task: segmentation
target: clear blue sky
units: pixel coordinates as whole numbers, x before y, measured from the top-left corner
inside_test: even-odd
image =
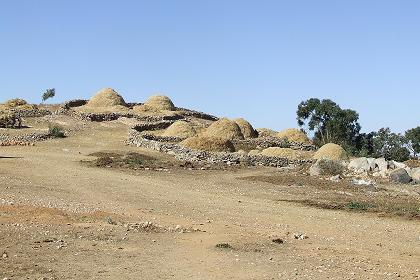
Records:
[[[360,122],[365,132],[387,126],[398,132],[420,125],[420,1],[416,0],[291,0],[287,1],[243,0],[165,0],[133,1],[79,0],[64,1],[50,0],[0,0],[0,101],[19,96],[33,102],[39,102],[41,93],[47,88],[54,87],[58,93],[54,102],[77,98],[87,98],[103,87],[113,87],[128,101],[143,101],[154,92],[161,92],[171,97],[176,105],[196,109],[226,117],[245,117],[257,127],[283,128],[296,127],[296,108],[300,101],[313,97],[333,99],[343,107],[355,109],[360,115]]]

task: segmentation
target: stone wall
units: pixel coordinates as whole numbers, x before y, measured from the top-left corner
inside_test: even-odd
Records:
[[[37,133],[29,133],[17,135],[4,134],[0,134],[0,142],[6,143],[15,142],[33,142],[42,141],[51,138],[51,135],[47,132],[39,132]]]
[[[148,139],[144,135],[133,129],[132,129],[128,140],[127,141],[128,144],[169,154],[180,160],[191,161],[202,161],[210,163],[243,164],[255,166],[266,166],[281,167],[286,166],[289,164],[299,164],[303,161],[290,161],[286,158],[272,157],[257,155],[254,156],[235,153],[196,151],[174,143],[161,142],[156,140]]]

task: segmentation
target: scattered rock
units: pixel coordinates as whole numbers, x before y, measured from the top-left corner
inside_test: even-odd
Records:
[[[306,234],[302,233],[298,233],[297,235],[296,233],[293,235],[295,239],[300,240],[308,239],[309,238]]]
[[[375,184],[375,182],[371,180],[357,179],[355,178],[350,181],[351,183],[351,184],[355,185],[374,186]]]
[[[279,244],[283,244],[284,242],[284,240],[280,238],[276,238],[272,239],[272,242]]]
[[[233,249],[233,247],[228,243],[219,243],[215,245],[216,248],[227,249]]]
[[[398,169],[391,171],[389,177],[390,175],[390,180],[397,183],[407,184],[408,183],[411,181],[411,177],[410,176],[405,169],[401,168],[398,168]]]
[[[335,182],[340,182],[342,178],[341,177],[340,175],[337,175],[330,177],[329,180]]]
[[[5,252],[3,252],[2,257],[4,259],[8,258],[8,254]]]

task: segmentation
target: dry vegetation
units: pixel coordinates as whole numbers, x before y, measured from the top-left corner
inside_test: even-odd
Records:
[[[201,135],[197,136],[188,138],[181,142],[181,145],[190,148],[194,150],[206,151],[217,152],[234,152],[235,148],[231,141],[227,139],[213,136],[204,136]]]

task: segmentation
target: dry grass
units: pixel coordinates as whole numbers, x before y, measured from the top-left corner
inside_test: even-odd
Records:
[[[259,135],[249,122],[242,118],[238,118],[234,120],[239,127],[245,139],[246,138],[255,138]]]
[[[308,151],[303,151],[295,150],[288,148],[271,147],[264,149],[261,153],[261,155],[276,157],[286,158],[292,160],[306,159],[310,159],[313,155],[312,152]]]
[[[98,92],[90,99],[86,105],[78,107],[76,109],[83,112],[103,113],[108,112],[123,113],[128,112],[128,108],[122,96],[120,95],[114,90],[110,88],[104,88]]]
[[[295,142],[307,144],[310,144],[311,142],[307,135],[302,131],[298,129],[294,128],[289,128],[279,132],[276,136],[280,138],[284,138],[288,140],[290,142]]]
[[[184,121],[177,121],[174,123],[166,129],[162,135],[162,136],[173,137],[186,138],[195,136],[197,133],[195,129],[192,125],[191,123]]]
[[[256,130],[258,134],[258,137],[276,137],[278,133],[278,132],[275,131],[267,128],[260,128],[256,129]]]
[[[213,137],[231,140],[234,139],[238,139],[242,140],[244,139],[244,135],[242,133],[240,128],[237,123],[233,121],[226,118],[223,118],[216,121],[213,123],[204,131],[202,135],[208,137]]]
[[[223,138],[211,136],[194,136],[196,137],[191,137],[181,142],[181,145],[192,149],[195,150],[214,152],[234,152],[235,150],[234,146],[230,140]]]
[[[313,158],[316,159],[320,159],[339,160],[343,160],[348,159],[348,156],[345,150],[340,146],[336,144],[332,143],[328,143],[328,144],[323,145],[315,154]]]
[[[175,110],[175,107],[173,103],[169,97],[161,95],[153,95],[147,99],[142,108],[142,110],[161,111],[171,111]]]
[[[0,104],[0,111],[7,112],[11,110],[31,110],[37,108],[35,107],[37,106],[28,104],[24,99],[17,98],[6,101],[4,104]]]

